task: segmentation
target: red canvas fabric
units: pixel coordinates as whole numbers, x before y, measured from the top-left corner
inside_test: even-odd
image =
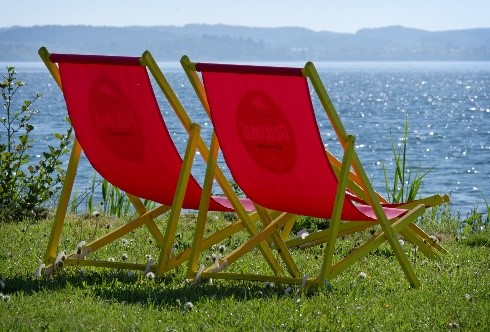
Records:
[[[86,56],[80,55],[74,57],[56,54],[51,57],[52,61],[58,62],[64,95],[69,115],[77,137],[87,158],[97,172],[111,183],[122,190],[135,196],[168,205],[172,203],[182,163],[182,159],[171,138],[161,114],[145,67],[139,65],[139,58],[123,57]],[[183,204],[184,209],[198,209],[201,196],[201,186],[191,175]],[[212,199],[209,210],[218,211],[232,211],[229,201],[222,204]],[[245,201],[247,209],[253,207],[252,203]]]
[[[244,66],[197,64],[196,68],[201,71],[211,112],[212,121],[226,162],[234,179],[250,199],[263,206],[275,210],[323,218],[331,218],[337,186],[337,179],[326,155],[317,124],[306,78],[301,73],[301,69],[290,68],[279,71],[275,68],[260,67]],[[371,207],[354,203],[346,196],[342,214],[342,220],[363,221],[377,219]],[[406,210],[390,208],[384,208],[389,219],[402,215]]]

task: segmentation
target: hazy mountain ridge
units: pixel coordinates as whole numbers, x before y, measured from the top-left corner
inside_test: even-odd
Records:
[[[182,27],[167,26],[143,27],[139,26],[123,27],[61,26],[12,27],[0,29],[0,61],[38,61],[37,49],[41,46],[46,46],[51,51],[61,53],[66,52],[129,55],[139,55],[146,49],[150,50],[158,61],[178,61],[183,54],[188,54],[193,58],[202,60],[255,61],[385,61],[490,61],[490,28],[459,30],[434,32],[397,26],[372,29],[363,29],[353,34],[322,31],[318,32],[304,28],[289,27],[277,28],[258,28],[238,26],[220,25],[190,24]]]

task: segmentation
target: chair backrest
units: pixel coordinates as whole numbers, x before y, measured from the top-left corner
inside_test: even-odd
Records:
[[[62,88],[71,122],[78,140],[87,158],[97,172],[115,186],[132,195],[168,205],[172,204],[182,163],[182,159],[173,142],[160,112],[146,67],[140,64],[140,57],[130,57],[59,54],[50,54],[50,61],[58,63]],[[201,195],[201,187],[191,174],[182,208],[191,209],[198,209]],[[213,200],[211,209],[223,210]]]
[[[320,135],[313,108],[307,79],[302,72],[302,68],[293,68],[197,63],[194,68],[201,72],[213,124],[225,160],[235,181],[252,201],[270,209],[317,217],[330,218],[332,213],[338,181],[329,161]],[[369,207],[355,205],[346,197],[342,211],[342,219],[347,220],[365,220],[376,217]]]

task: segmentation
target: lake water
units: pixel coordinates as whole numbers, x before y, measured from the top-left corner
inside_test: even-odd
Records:
[[[401,144],[406,116],[409,124],[407,161],[410,169],[431,170],[423,181],[420,193],[424,196],[437,193],[447,193],[451,195],[453,209],[464,214],[477,206],[484,211],[484,197],[490,202],[490,62],[446,63],[418,62],[410,63],[316,63],[317,68],[348,133],[355,135],[358,154],[377,190],[384,194],[386,190],[383,172],[383,164],[388,170],[391,179],[394,167],[391,139],[397,147]],[[37,92],[45,95],[33,105],[39,112],[32,121],[36,143],[34,155],[39,155],[46,150],[46,144],[56,144],[53,133],[66,131],[66,109],[62,94],[41,62],[35,63],[0,63],[4,76],[6,64],[15,66],[19,78],[28,84],[19,93],[19,99],[30,98]],[[193,120],[203,125],[202,134],[208,141],[212,128],[179,63],[160,63],[161,68]],[[165,120],[179,149],[183,151],[186,141],[186,135],[174,113],[163,100],[162,94],[157,92]],[[340,151],[338,143],[325,115],[314,99],[317,115],[324,142],[334,153]],[[94,174],[86,160],[82,160],[75,186],[80,193],[89,186]],[[204,164],[198,159],[193,170],[195,177],[202,180],[204,172]],[[302,63],[273,63],[282,66],[302,66]]]

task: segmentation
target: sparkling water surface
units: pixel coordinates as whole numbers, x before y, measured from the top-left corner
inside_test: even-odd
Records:
[[[408,135],[407,166],[414,173],[430,171],[424,178],[420,192],[421,196],[439,193],[451,194],[453,210],[466,214],[474,208],[484,211],[485,205],[484,200],[490,201],[490,62],[451,62],[445,63],[423,62],[395,62],[321,63],[315,65],[348,133],[356,136],[356,149],[377,191],[386,194],[383,166],[387,169],[391,185],[395,165],[392,150],[392,141],[398,150],[403,143],[405,120],[408,119],[409,128]],[[43,64],[39,63],[0,63],[3,69],[7,65],[16,67],[18,78],[27,83],[18,93],[18,101],[31,97],[36,93],[42,93],[43,97],[34,104],[34,108],[40,112],[31,120],[36,129],[32,132],[35,140],[33,159],[42,154],[48,144],[57,145],[53,133],[66,131],[66,107],[61,92]],[[158,63],[193,121],[202,124],[202,136],[209,142],[212,126],[201,106],[186,76],[178,63]],[[186,133],[159,91],[155,89],[167,125],[179,149],[183,153],[187,139]],[[313,94],[321,134],[326,146],[338,155],[341,147],[317,99]],[[87,161],[82,158],[76,181],[76,191],[82,192],[91,185],[94,173]],[[198,155],[192,171],[198,180],[203,181],[205,165]],[[267,63],[282,66],[303,66],[303,63],[280,63]],[[222,167],[226,170],[226,165],[221,161]]]

